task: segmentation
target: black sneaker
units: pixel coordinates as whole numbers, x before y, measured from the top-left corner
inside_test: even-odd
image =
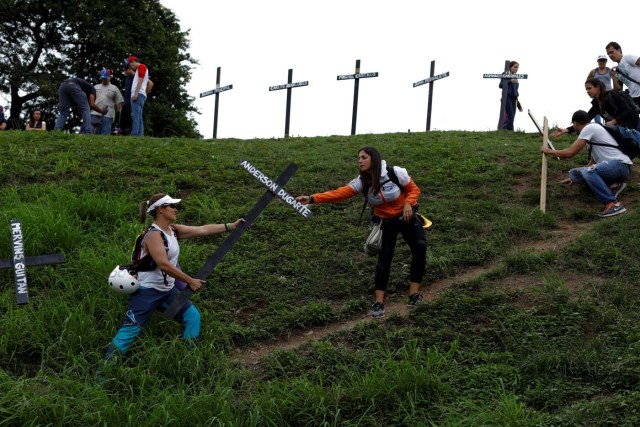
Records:
[[[418,306],[421,302],[423,298],[423,297],[420,293],[415,293],[410,295],[407,302],[407,306],[414,307]]]
[[[615,183],[610,186],[609,187],[610,190],[616,199],[617,199],[619,194],[624,190],[627,185],[625,182],[617,182],[619,183]]]
[[[608,204],[607,205],[603,211],[598,214],[601,217],[608,217],[624,213],[626,210],[622,204],[623,203],[617,202],[612,202]]]
[[[371,316],[374,318],[383,318],[384,316],[384,304],[379,302],[377,302],[372,305]]]

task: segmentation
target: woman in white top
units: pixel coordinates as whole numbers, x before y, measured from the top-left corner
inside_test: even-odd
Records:
[[[152,312],[156,310],[164,311],[180,293],[176,285],[176,280],[183,282],[195,292],[200,291],[205,282],[188,275],[178,267],[179,247],[178,240],[207,236],[232,231],[245,220],[239,219],[232,223],[222,224],[210,224],[199,226],[191,226],[176,224],[178,204],[182,199],[174,199],[167,195],[161,193],[140,204],[140,221],[144,223],[149,213],[155,220],[143,238],[141,256],[150,255],[155,263],[155,270],[138,272],[139,289],[130,295],[123,325],[113,339],[105,355],[105,360],[110,360],[117,354],[124,355],[150,317]],[[191,302],[187,301],[175,318],[183,327],[183,340],[190,342],[196,341],[200,330],[200,314]]]
[[[26,131],[46,131],[46,123],[42,119],[42,112],[39,110],[34,110],[31,115],[30,119],[26,125]]]

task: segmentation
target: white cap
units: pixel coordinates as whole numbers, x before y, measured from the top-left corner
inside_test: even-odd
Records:
[[[182,199],[176,199],[172,198],[168,195],[165,195],[165,196],[154,202],[153,204],[149,205],[149,201],[147,201],[148,208],[147,209],[147,213],[149,213],[156,209],[156,208],[161,206],[180,203]]]
[[[602,54],[600,55],[599,55],[597,60],[599,61],[602,60],[608,60],[608,57],[606,55]]]

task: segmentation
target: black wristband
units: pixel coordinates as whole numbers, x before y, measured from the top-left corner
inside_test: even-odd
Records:
[[[310,196],[309,197],[309,204],[314,204],[314,196],[312,195]]]

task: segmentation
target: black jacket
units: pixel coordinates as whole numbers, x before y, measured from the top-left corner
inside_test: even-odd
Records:
[[[602,110],[595,99],[591,101],[592,106],[588,113],[590,120],[599,114],[604,117],[609,116],[616,120],[618,126],[634,129],[638,127],[640,120],[638,112],[635,108],[634,103],[627,93],[612,90],[607,92]]]

